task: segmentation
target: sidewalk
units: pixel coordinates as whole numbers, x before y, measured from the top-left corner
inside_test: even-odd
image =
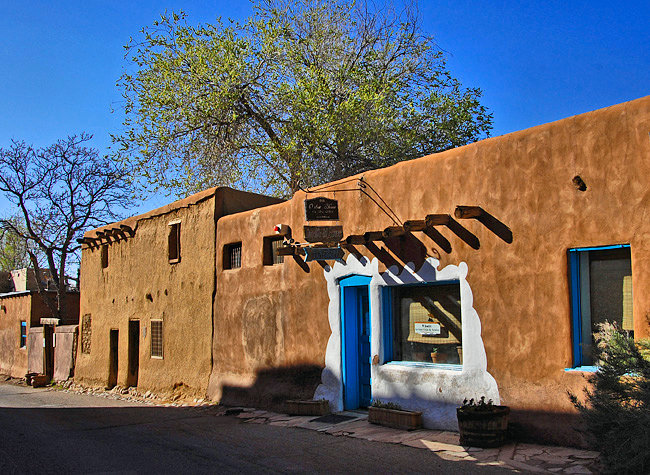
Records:
[[[444,460],[473,462],[478,466],[494,466],[521,473],[555,473],[580,474],[601,473],[597,452],[556,446],[549,446],[524,443],[510,443],[500,448],[484,449],[459,445],[459,435],[455,432],[422,429],[414,431],[406,431],[370,424],[367,420],[367,413],[362,411],[347,411],[322,417],[314,416],[294,416],[251,408],[233,407],[222,406],[203,399],[185,400],[170,400],[151,393],[140,394],[135,388],[121,388],[117,387],[110,391],[99,388],[88,388],[69,382],[60,387],[53,387],[47,389],[68,392],[85,393],[92,396],[133,401],[151,405],[170,407],[187,407],[199,413],[206,413],[216,416],[235,416],[245,423],[260,424],[268,424],[273,426],[294,427],[317,431],[337,437],[344,436],[386,443],[399,444],[433,452]]]
[[[367,414],[360,411],[348,411],[328,416],[291,416],[267,411],[244,408],[224,409],[223,415],[235,415],[246,423],[263,424],[286,427],[295,427],[318,431],[335,436],[346,436],[387,443],[400,444],[433,452],[442,459],[472,461],[478,466],[498,466],[518,472],[584,474],[599,473],[598,452],[562,447],[537,445],[525,443],[511,443],[500,448],[488,449],[460,446],[458,433],[423,429],[409,432],[370,424],[367,420]]]

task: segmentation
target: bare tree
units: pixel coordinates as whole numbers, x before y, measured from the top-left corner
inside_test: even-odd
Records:
[[[19,219],[0,218],[0,228],[7,230],[24,242],[32,265],[38,276],[44,267],[50,271],[56,290],[56,300],[52,299],[37,278],[38,290],[55,318],[61,318],[65,310],[66,286],[66,270],[70,264],[78,259],[80,246],[77,241],[86,229],[99,226],[117,219],[114,209],[127,205],[129,194],[124,180],[125,170],[105,156],[100,155],[97,149],[84,146],[93,136],[85,132],[61,140],[45,148],[37,149],[23,141],[13,141],[9,148],[0,148],[0,190],[10,202],[16,206]]]

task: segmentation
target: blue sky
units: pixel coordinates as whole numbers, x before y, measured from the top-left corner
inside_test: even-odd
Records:
[[[439,46],[448,52],[448,67],[465,85],[484,89],[483,103],[494,113],[494,135],[499,135],[637,98],[650,94],[650,2],[646,0],[632,1],[555,1],[533,2],[503,1],[421,1],[420,8],[425,29],[436,37]],[[115,84],[125,66],[123,45],[145,25],[149,25],[165,10],[186,10],[192,23],[210,22],[218,16],[244,20],[252,11],[247,1],[63,1],[0,1],[0,147],[7,147],[13,137],[42,147],[70,134],[86,131],[95,134],[93,145],[103,151],[110,144],[109,134],[120,131],[120,94]],[[170,199],[155,197],[127,212],[131,214],[160,205]],[[0,214],[11,212],[6,202],[0,200]]]

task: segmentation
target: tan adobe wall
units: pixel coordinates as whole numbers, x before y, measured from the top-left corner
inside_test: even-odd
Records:
[[[84,315],[91,314],[91,337],[90,354],[83,353],[80,345],[78,349],[75,378],[82,382],[107,385],[109,365],[109,333],[111,329],[119,329],[118,385],[126,385],[128,336],[129,320],[140,320],[139,388],[165,390],[181,382],[190,390],[204,394],[210,370],[211,320],[214,279],[214,197],[208,193],[201,200],[173,209],[168,208],[166,214],[158,215],[154,213],[138,221],[135,236],[109,245],[109,262],[107,268],[102,269],[99,249],[85,249],[82,253],[81,275],[80,342],[83,338]],[[181,261],[170,265],[168,258],[168,243],[169,223],[177,220],[181,221]],[[151,319],[163,319],[163,359],[151,358]]]
[[[14,377],[24,377],[28,370],[28,348],[20,348],[20,321],[24,319],[27,323],[28,340],[30,339],[30,335],[40,330],[40,318],[50,318],[52,314],[40,295],[35,292],[4,296],[0,300],[0,343],[0,373],[10,375]],[[77,323],[78,317],[79,293],[68,293],[67,298],[67,313],[62,320],[62,325],[64,322]],[[35,354],[34,358],[42,358],[42,350],[39,346],[38,351],[41,356]],[[37,344],[42,346],[42,337]],[[51,297],[55,298],[55,293],[50,292]]]
[[[29,332],[30,324],[31,295],[24,294],[23,295],[11,296],[0,298],[0,374],[9,375],[13,377],[23,377],[27,372],[27,348],[20,348],[20,321],[24,319],[27,323],[27,331]]]
[[[650,198],[650,97],[644,98],[363,174],[364,179],[402,220],[421,219],[432,213],[452,213],[457,205],[478,205],[509,227],[514,236],[512,244],[506,243],[476,220],[461,220],[461,224],[480,239],[480,250],[474,250],[447,229],[437,227],[453,246],[449,255],[420,231],[413,234],[427,254],[440,260],[440,268],[465,261],[476,310],[480,318],[489,372],[495,378],[502,403],[512,406],[514,424],[534,429],[538,438],[575,444],[575,436],[564,415],[575,413],[566,395],[567,389],[579,391],[586,383],[581,372],[565,372],[572,363],[571,324],[567,260],[567,250],[572,248],[626,243],[631,245],[634,320],[636,337],[650,336],[650,223],[648,217]],[[218,222],[217,259],[217,295],[214,313],[214,366],[209,392],[215,398],[229,395],[272,403],[293,392],[291,370],[307,364],[323,368],[329,332],[328,297],[322,265],[315,263],[300,266],[289,257],[280,266],[262,267],[262,240],[278,222],[290,225],[297,240],[302,241],[305,193],[297,193],[290,202],[222,218]],[[381,230],[394,223],[362,192],[313,193],[339,200],[340,223],[312,222],[307,224],[342,224],[345,236]],[[227,243],[243,241],[242,269],[222,270],[222,248]],[[392,257],[406,263],[418,252],[407,246]],[[571,181],[579,174],[587,185],[587,191],[579,192]],[[355,188],[355,179],[340,183],[340,188]],[[377,243],[376,254],[388,253],[386,244]],[[375,257],[365,246],[356,246],[365,256]],[[275,389],[267,378],[277,375]]]

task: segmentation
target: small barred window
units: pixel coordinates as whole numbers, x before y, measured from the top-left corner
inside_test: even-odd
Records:
[[[151,358],[163,358],[163,320],[151,320]]]

